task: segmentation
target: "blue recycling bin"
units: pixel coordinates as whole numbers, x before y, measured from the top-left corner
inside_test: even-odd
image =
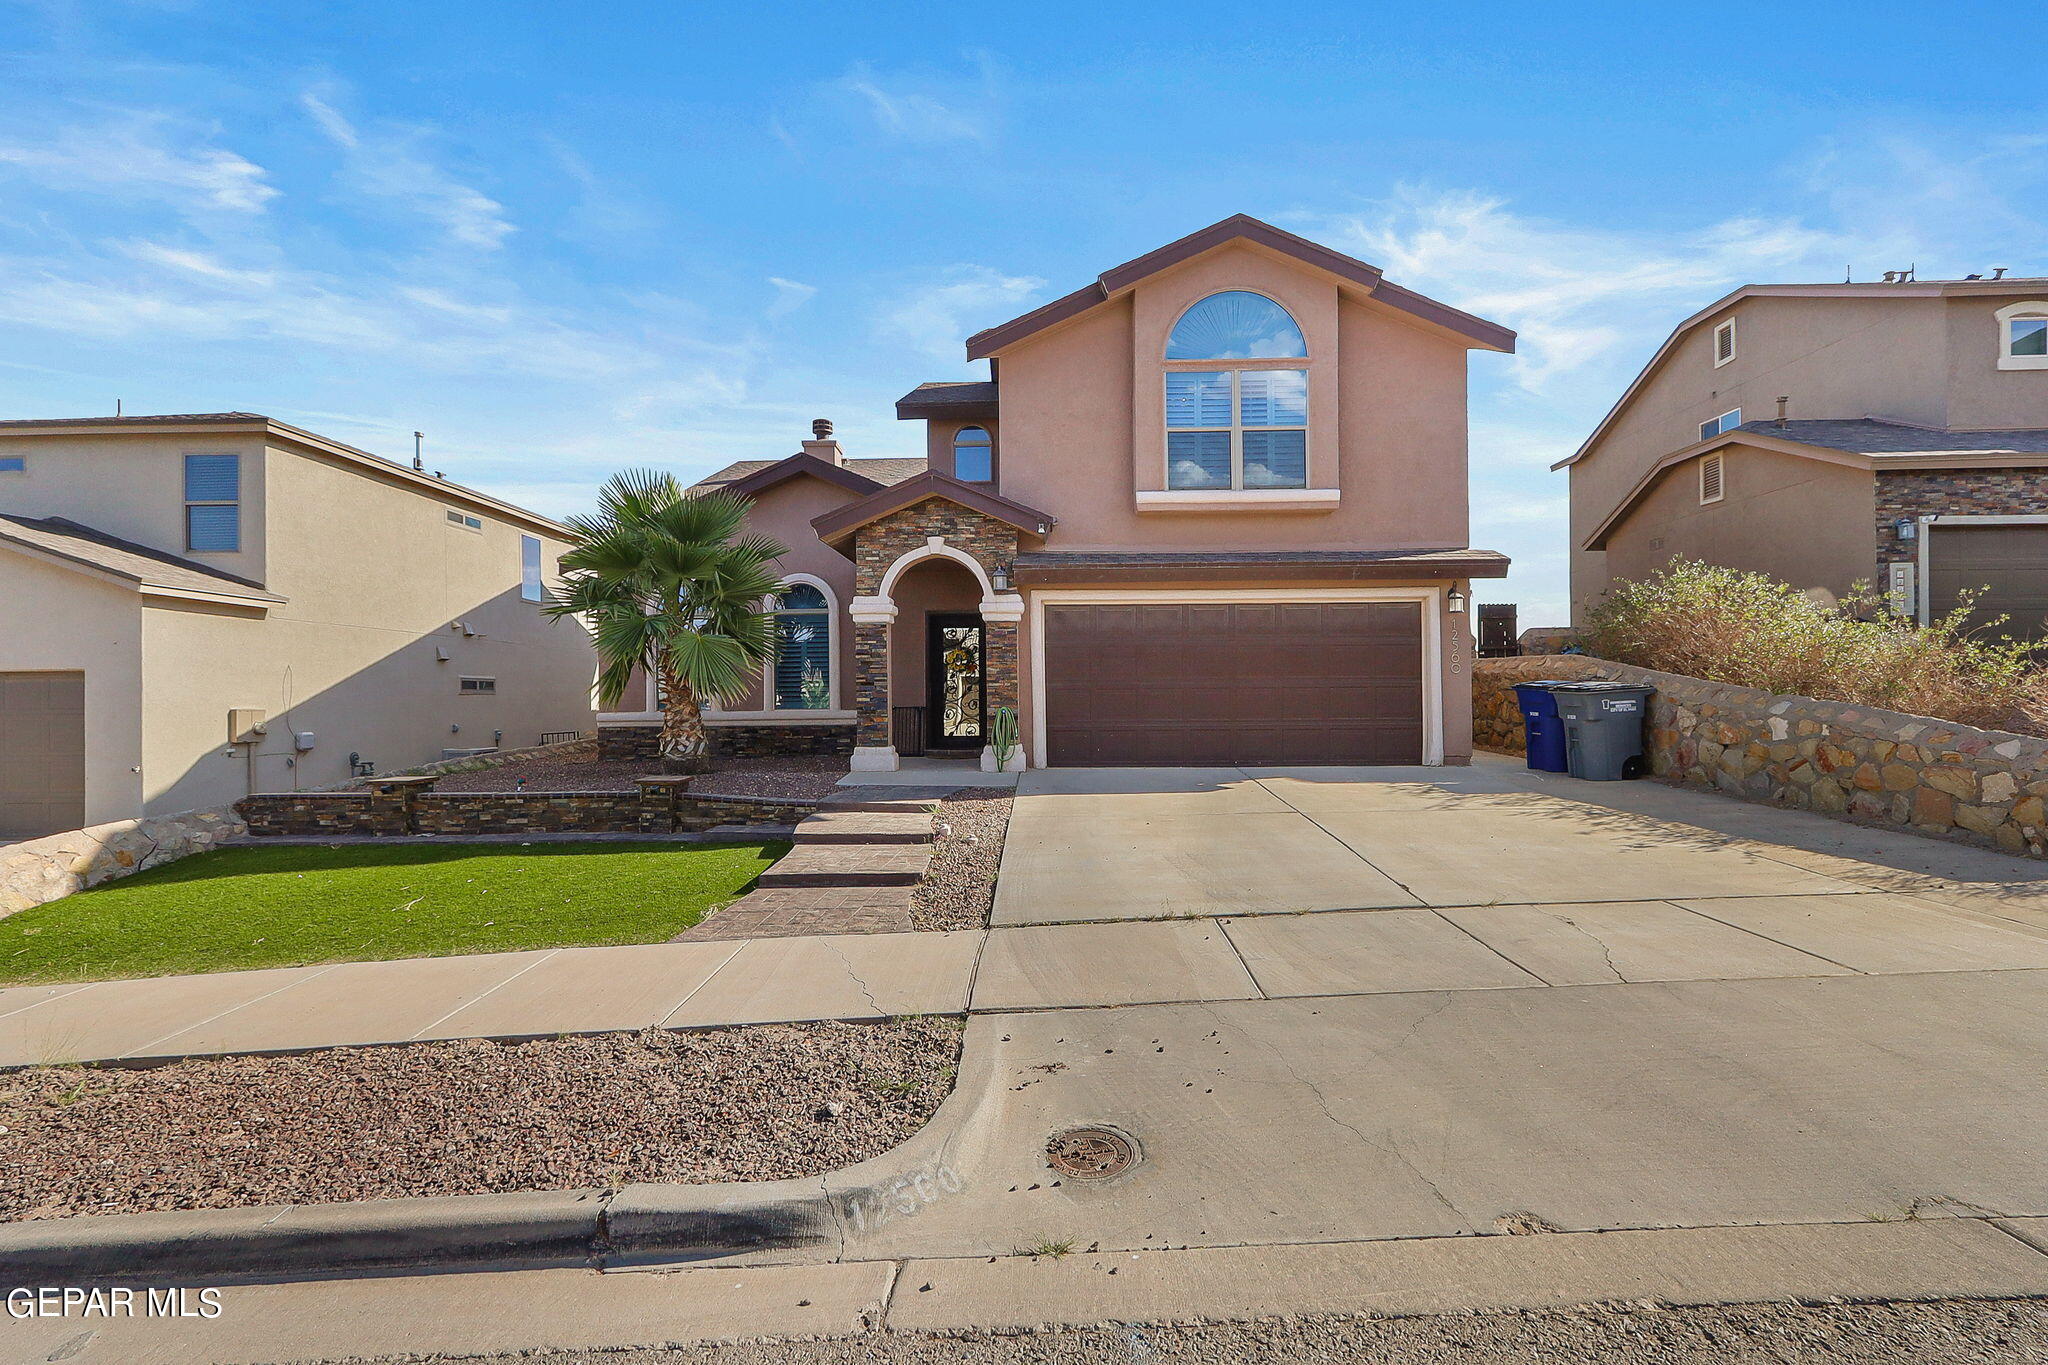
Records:
[[[1520,710],[1524,720],[1527,767],[1534,770],[1563,773],[1568,771],[1566,732],[1551,688],[1561,685],[1563,680],[1540,680],[1515,686]]]

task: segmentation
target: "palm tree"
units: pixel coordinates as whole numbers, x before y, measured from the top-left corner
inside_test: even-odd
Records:
[[[612,477],[601,490],[596,514],[566,519],[576,542],[561,558],[564,586],[545,609],[551,616],[580,616],[590,628],[599,658],[598,689],[601,705],[616,706],[637,669],[657,677],[663,715],[660,744],[664,770],[702,773],[710,764],[701,705],[742,695],[774,651],[773,614],[762,606],[782,585],[772,566],[786,549],[760,535],[741,535],[750,500],[724,492],[688,497],[672,476],[654,470],[627,470]]]

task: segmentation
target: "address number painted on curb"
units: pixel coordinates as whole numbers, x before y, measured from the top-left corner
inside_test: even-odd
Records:
[[[901,1176],[893,1182],[848,1195],[847,1208],[854,1230],[863,1234],[875,1231],[897,1218],[914,1216],[943,1197],[960,1194],[965,1182],[949,1165],[939,1163]]]

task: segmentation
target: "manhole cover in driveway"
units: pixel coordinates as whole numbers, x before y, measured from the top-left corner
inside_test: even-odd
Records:
[[[1061,1175],[1076,1179],[1104,1179],[1123,1174],[1138,1162],[1141,1152],[1136,1139],[1115,1129],[1100,1125],[1074,1128],[1054,1134],[1047,1142],[1046,1156],[1049,1166]]]

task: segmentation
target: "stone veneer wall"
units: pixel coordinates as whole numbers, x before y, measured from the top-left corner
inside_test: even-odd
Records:
[[[2012,854],[2048,858],[2048,741],[1872,708],[1736,687],[1577,656],[1552,655],[1478,661],[1474,679],[1475,743],[1510,753],[1525,749],[1513,684],[1548,678],[1603,678],[1641,683],[1657,688],[1647,724],[1646,751],[1653,774],[1675,783],[1717,790],[1740,799],[1825,813],[1991,846]]]
[[[809,756],[844,757],[851,753],[856,728],[853,721],[833,724],[776,724],[772,723],[707,726],[713,758],[743,758]],[[659,727],[654,725],[612,725],[598,728],[597,757],[602,761],[651,761],[659,758]]]
[[[819,803],[788,798],[696,796],[665,786],[633,792],[437,793],[427,789],[393,792],[308,792],[252,796],[237,804],[252,836],[338,836],[359,835],[460,837],[493,834],[700,832],[718,826],[783,826],[815,813]]]
[[[230,810],[210,809],[105,824],[0,846],[0,918],[105,882],[210,849],[245,832],[245,824]]]
[[[985,571],[998,564],[1013,564],[1019,547],[1019,532],[1009,524],[936,495],[860,528],[855,534],[856,595],[877,596],[886,570],[905,554],[926,544],[930,537],[942,537],[948,546],[972,556]],[[877,748],[891,744],[889,629],[885,624],[855,626],[855,694],[859,714],[857,743]],[[984,624],[984,687],[987,708],[1020,707],[1017,623],[991,621]]]
[[[1876,476],[1875,501],[1877,562],[1874,580],[1881,592],[1886,566],[1896,561],[1917,562],[1918,541],[1903,541],[1896,535],[1896,522],[1901,518],[1928,515],[1997,515],[2038,514],[2048,510],[2048,469],[1963,469],[1959,470],[1879,472]]]

